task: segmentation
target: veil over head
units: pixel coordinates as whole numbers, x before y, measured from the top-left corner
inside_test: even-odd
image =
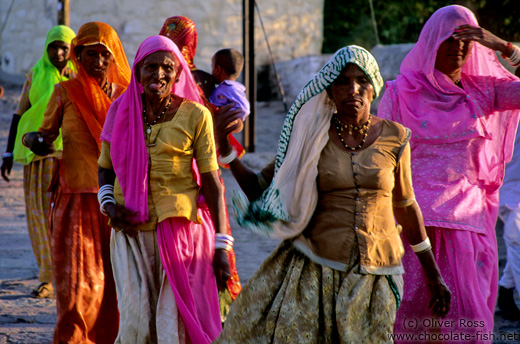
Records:
[[[383,84],[378,65],[372,54],[362,47],[351,45],[338,50],[327,63],[307,84],[302,90],[289,110],[284,123],[278,146],[275,167],[275,175],[271,184],[257,201],[249,202],[242,193],[234,196],[234,207],[239,225],[259,233],[281,239],[293,238],[300,234],[310,221],[317,203],[318,194],[316,182],[318,171],[317,167],[321,152],[328,141],[328,132],[332,116],[336,109],[325,91],[336,79],[347,64],[354,63],[363,70],[372,84],[377,98]]]
[[[193,61],[196,53],[198,37],[195,23],[189,18],[182,16],[174,16],[166,19],[161,29],[160,34],[169,38],[179,47],[191,70],[192,69],[196,68]]]
[[[468,8],[458,5],[452,5],[438,9],[426,22],[419,37],[418,41],[402,62],[400,70],[401,74],[397,76],[395,83],[399,99],[399,105],[403,125],[411,129],[412,133],[412,141],[417,141],[435,143],[446,143],[467,140],[477,137],[491,137],[486,129],[484,115],[493,110],[483,107],[483,103],[478,103],[467,98],[467,92],[453,83],[446,75],[435,69],[435,63],[439,46],[454,33],[457,28],[462,25],[480,26],[474,15]],[[463,84],[469,82],[477,77],[491,77],[515,80],[514,76],[503,67],[498,60],[495,52],[474,41],[469,52],[469,56],[461,71]]]
[[[171,52],[177,59],[181,66],[181,71],[171,92],[177,96],[191,100],[203,105],[203,101],[187,64],[177,46],[168,37],[157,35],[146,39],[138,48],[134,62],[130,83],[126,92],[113,103],[107,115],[107,119],[101,137],[102,141],[111,142],[111,155],[112,163],[122,189],[125,200],[125,206],[131,210],[136,211],[136,221],[145,222],[148,218],[148,208],[147,204],[148,192],[148,154],[145,143],[142,115],[143,108],[142,99],[143,88],[136,76],[136,71],[142,61],[148,56],[159,51]]]

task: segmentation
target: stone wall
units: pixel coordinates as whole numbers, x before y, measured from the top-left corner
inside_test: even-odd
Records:
[[[299,57],[289,61],[283,61],[276,64],[276,70],[278,73],[287,99],[286,104],[290,106],[306,83],[325,65],[332,55],[319,55]],[[406,44],[384,45],[379,45],[373,48],[371,52],[378,62],[384,82],[394,80],[399,72],[400,66],[403,59],[413,47],[415,43],[404,43]],[[273,94],[279,94],[279,89],[275,77],[271,69],[271,87],[273,90]],[[514,73],[514,68],[510,66],[508,62],[497,53],[497,57],[503,66],[512,73]],[[384,87],[381,94],[372,105],[372,112],[376,110],[384,90]],[[520,42],[515,44],[520,46]]]
[[[165,19],[170,16],[181,15],[189,17],[196,23],[199,36],[198,50],[195,62],[200,69],[210,70],[211,57],[215,51],[224,47],[231,47],[242,51],[242,0],[74,0],[70,0],[70,25],[76,32],[83,23],[90,21],[101,21],[110,24],[119,34],[130,63],[132,62],[139,44],[147,37],[159,32]],[[275,62],[284,61],[303,56],[319,54],[322,46],[323,20],[323,0],[293,0],[287,1],[266,0],[257,2],[269,40]],[[57,0],[16,0],[6,23],[0,42],[0,72],[14,74],[26,73],[41,55],[46,34],[57,21]],[[256,61],[258,66],[270,63],[266,42],[256,10],[255,35]],[[0,27],[4,24],[9,6],[13,0],[1,0],[0,5]]]

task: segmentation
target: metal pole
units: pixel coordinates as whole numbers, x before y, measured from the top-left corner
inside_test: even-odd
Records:
[[[58,0],[57,4],[58,16],[58,25],[63,25],[70,26],[70,0]]]
[[[243,142],[242,143],[246,152],[254,152],[255,148],[255,127],[256,105],[256,96],[257,90],[255,61],[254,38],[254,0],[243,0],[243,47],[245,63],[244,66],[244,81],[246,88],[246,94],[250,104],[250,114],[244,123],[243,138]]]

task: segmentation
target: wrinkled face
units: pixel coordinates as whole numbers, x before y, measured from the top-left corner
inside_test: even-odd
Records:
[[[368,115],[370,111],[370,105],[375,97],[375,92],[371,83],[367,75],[355,64],[349,63],[341,72],[335,81],[331,85],[328,93],[336,105],[339,114],[352,115],[350,116],[364,115]]]
[[[98,44],[83,46],[79,55],[81,63],[87,73],[92,77],[98,79],[102,79],[106,78],[108,72],[111,65],[114,61],[114,57],[107,47],[102,44]]]
[[[466,42],[461,40],[457,40],[450,36],[449,38],[442,43],[439,47],[437,52],[435,64],[435,68],[445,74],[449,74],[461,68],[466,62],[469,56],[469,52],[472,46],[472,42]]]
[[[61,70],[65,67],[70,57],[70,44],[62,41],[53,41],[48,45],[47,50],[48,55],[51,62],[55,67]]]
[[[143,87],[146,96],[163,98],[169,95],[172,91],[173,86],[181,71],[181,65],[175,56],[171,52],[159,51],[148,55],[140,64],[138,68],[138,79]]]

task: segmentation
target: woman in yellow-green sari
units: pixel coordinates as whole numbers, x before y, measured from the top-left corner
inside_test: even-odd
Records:
[[[50,202],[50,193],[48,189],[51,179],[55,161],[61,154],[62,148],[62,142],[61,135],[54,143],[55,153],[44,157],[36,155],[20,143],[22,136],[28,132],[36,131],[42,123],[44,113],[52,93],[55,84],[69,79],[73,71],[72,65],[69,60],[71,40],[75,37],[74,31],[67,26],[61,25],[52,28],[47,35],[43,54],[27,75],[18,107],[12,119],[6,151],[2,157],[1,173],[4,180],[9,181],[9,177],[14,161],[24,165],[24,190],[28,232],[39,269],[39,276],[40,286],[33,291],[32,296],[38,298],[52,296],[53,292],[48,219],[48,210]]]

